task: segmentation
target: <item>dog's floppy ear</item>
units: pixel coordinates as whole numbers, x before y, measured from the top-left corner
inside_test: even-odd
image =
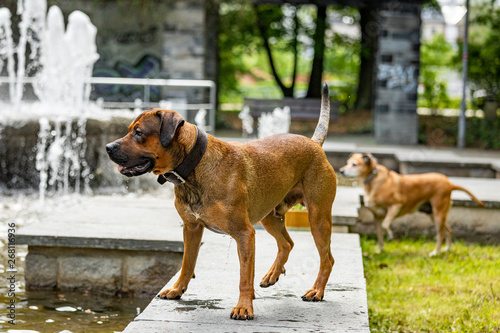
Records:
[[[372,154],[368,153],[363,153],[362,156],[363,160],[366,165],[370,165],[372,164],[372,160],[376,160],[375,159]]]
[[[159,136],[161,145],[166,148],[170,145],[174,138],[179,128],[184,125],[185,119],[177,112],[161,110],[156,112],[156,114],[160,119],[160,125]]]

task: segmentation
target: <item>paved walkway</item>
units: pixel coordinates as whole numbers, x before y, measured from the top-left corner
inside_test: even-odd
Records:
[[[229,313],[238,301],[239,265],[235,242],[230,237],[205,231],[196,270],[196,277],[190,284],[188,292],[178,301],[154,299],[144,312],[129,325],[125,332],[195,332],[210,331],[245,332],[285,332],[294,331],[369,332],[366,286],[364,277],[361,251],[358,234],[332,234],[332,251],[336,262],[328,284],[323,302],[305,302],[301,300],[302,294],[312,286],[319,270],[319,256],[310,232],[290,231],[295,246],[286,265],[287,272],[275,286],[265,289],[258,287],[260,279],[267,271],[274,260],[277,250],[275,241],[265,230],[257,229],[256,234],[256,298],[254,302],[255,320],[245,322],[230,320]],[[173,205],[173,199],[167,196],[141,195],[79,197],[76,202],[57,207],[40,222],[21,228],[18,235],[20,243],[27,242],[30,246],[81,247],[83,256],[85,248],[157,250],[168,245],[174,250],[181,246],[182,236],[181,220]],[[174,276],[168,284],[174,283],[178,276]]]
[[[85,196],[74,198],[72,202],[66,205],[54,207],[49,215],[43,218],[40,223],[33,224],[19,230],[19,242],[26,242],[31,245],[83,247],[146,250],[156,250],[155,246],[160,246],[163,251],[166,243],[182,252],[182,220],[175,209],[172,198],[167,195],[168,191],[153,194],[138,195],[94,196]]]
[[[180,300],[167,300],[155,298],[145,310],[125,329],[123,333],[140,332],[286,332],[294,331],[303,332],[369,332],[369,328],[366,290],[361,253],[358,234],[333,234],[332,252],[336,261],[322,302],[303,302],[300,297],[314,283],[319,267],[319,257],[310,232],[290,232],[295,244],[286,266],[286,276],[281,276],[277,284],[268,288],[260,288],[258,284],[273,262],[276,254],[276,244],[273,238],[261,229],[256,232],[256,298],[254,302],[255,319],[251,321],[236,321],[229,318],[229,314],[238,301],[239,265],[235,242],[231,238],[207,232],[205,233],[196,268],[196,278],[191,281],[188,290]],[[177,279],[178,274],[171,279],[167,285],[171,286]]]

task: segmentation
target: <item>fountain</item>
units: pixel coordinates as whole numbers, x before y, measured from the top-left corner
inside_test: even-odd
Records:
[[[156,183],[154,177],[145,176],[140,180],[126,179],[116,171],[103,149],[106,143],[123,135],[131,120],[145,108],[144,102],[138,99],[133,103],[125,103],[124,109],[104,109],[104,99],[94,95],[96,102],[90,101],[92,77],[93,67],[99,56],[96,50],[96,38],[97,30],[86,14],[77,10],[69,14],[66,27],[62,12],[56,5],[47,9],[47,0],[19,0],[17,12],[12,14],[8,8],[0,8],[0,193],[21,190],[38,190],[42,202],[46,195],[59,194],[102,192],[110,191],[124,193],[137,189],[145,189]],[[173,81],[166,83],[153,82],[137,83],[134,79],[96,78],[102,80],[97,84],[144,85],[146,106],[150,106],[146,87],[170,86],[187,87],[201,87],[210,89],[210,106],[215,99],[215,85],[211,82],[178,82],[179,80],[152,80],[157,81]],[[180,96],[157,103],[161,108],[174,109],[187,117],[189,106],[185,97]],[[205,118],[208,112],[201,106],[194,121],[208,130],[213,130],[213,124],[207,125]],[[18,15],[20,19],[18,37],[13,34],[12,15]]]
[[[290,107],[286,106],[282,108],[276,108],[270,113],[264,113],[259,117],[258,122],[258,138],[262,138],[268,136],[276,134],[285,133],[289,133],[291,119],[290,114]]]
[[[107,216],[94,229],[94,235],[76,233],[69,243],[61,246],[60,242],[64,237],[55,236],[54,231],[73,231],[79,221],[89,222],[102,215],[93,207],[87,209],[84,204],[88,199],[100,204],[103,197],[78,194],[98,194],[127,194],[123,197],[135,196],[129,190],[160,188],[152,174],[131,181],[119,174],[105,152],[105,144],[123,135],[135,115],[128,106],[126,110],[102,109],[103,101],[90,102],[90,97],[93,66],[98,58],[95,41],[97,30],[87,15],[79,11],[70,13],[66,27],[60,8],[54,6],[47,9],[46,0],[19,0],[17,13],[20,17],[19,36],[13,34],[11,17],[16,14],[0,7],[0,224],[5,230],[15,224],[16,244],[28,244],[28,253],[16,252],[20,268],[16,293],[23,301],[17,308],[21,316],[20,324],[34,322],[45,316],[54,316],[54,310],[32,309],[33,299],[26,291],[29,277],[40,273],[40,260],[31,240],[22,240],[23,230],[30,225],[48,225],[58,216],[62,218],[62,224],[48,233],[42,232],[42,236],[56,240],[57,256],[64,257],[75,243],[75,238],[92,240],[87,248],[77,245],[78,258],[88,257],[93,266],[84,270],[97,277],[96,267],[104,267],[107,272],[109,252],[98,256],[97,260],[104,259],[104,264],[95,265],[94,251],[112,251],[112,256],[116,256],[117,243],[108,243],[113,236],[113,217]],[[186,115],[189,107],[185,98],[178,101],[160,101],[160,107],[184,111]],[[123,257],[117,260],[122,263],[129,262],[128,254],[137,255],[137,243],[130,242],[131,248],[119,253]],[[36,305],[40,302],[61,302],[52,292],[36,295]],[[130,311],[120,307],[118,299],[112,299],[113,306],[126,323]],[[120,219],[120,229],[125,236],[115,238],[115,242],[136,237],[135,232],[122,227]],[[52,273],[76,274],[80,268],[63,268],[60,264]],[[215,100],[215,85],[211,82],[201,82],[199,87],[210,88],[211,101]],[[194,120],[201,126],[205,126],[206,109],[201,109]],[[0,248],[11,248],[11,236],[0,240]],[[197,87],[196,82],[170,82],[171,87],[175,85]],[[82,214],[70,215],[76,208],[90,213],[90,218],[81,218]],[[162,264],[161,271],[153,270],[157,276],[165,276],[163,272],[173,269],[168,265]],[[163,198],[173,195],[172,187],[161,187]],[[99,84],[137,84],[116,80],[110,83],[101,82],[111,78],[100,78]],[[142,112],[145,104],[139,100],[133,106],[135,112]],[[158,251],[140,253],[141,259],[156,255]],[[0,267],[7,267],[7,256],[0,257]],[[168,84],[154,80],[143,86]],[[93,247],[103,234],[105,242]],[[59,307],[72,312],[76,307]],[[63,324],[65,329],[68,323],[65,314]],[[116,205],[107,203],[111,206],[120,206],[121,196]],[[156,263],[156,259],[147,259],[146,262]],[[181,256],[177,252],[174,257],[180,260]],[[81,325],[75,321],[74,328]],[[63,208],[70,209],[61,214]],[[103,303],[97,298],[97,304]]]
[[[245,105],[242,111],[241,111],[238,116],[240,120],[241,118],[242,124],[242,131],[243,137],[250,137],[253,133],[254,131],[253,126],[254,122],[253,118],[250,113],[250,107]]]
[[[47,13],[47,0],[19,0],[17,13],[21,18],[19,25],[19,40],[15,43],[12,32],[10,11],[6,8],[0,8],[0,72],[7,72],[8,96],[10,103],[2,103],[0,115],[3,124],[8,124],[22,130],[26,125],[26,114],[38,120],[38,130],[35,161],[36,169],[39,173],[39,186],[40,200],[44,200],[47,190],[51,189],[58,193],[67,194],[72,190],[77,193],[90,191],[89,183],[90,177],[89,167],[85,159],[86,149],[86,131],[87,115],[92,107],[89,105],[90,87],[89,79],[92,75],[93,66],[99,57],[96,51],[95,41],[97,30],[85,13],[76,10],[69,15],[66,29],[63,15],[58,6],[51,6]],[[22,102],[26,84],[31,84],[38,101]],[[3,137],[1,124],[0,133],[4,154],[13,155],[7,147],[7,136]],[[6,95],[1,100],[7,100]]]

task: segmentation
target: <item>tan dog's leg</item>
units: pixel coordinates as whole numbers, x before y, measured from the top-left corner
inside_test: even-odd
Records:
[[[261,223],[267,232],[273,236],[276,240],[278,248],[277,256],[273,264],[270,269],[261,280],[260,286],[265,288],[275,284],[278,280],[280,275],[285,273],[285,269],[284,266],[288,259],[289,254],[292,249],[294,244],[287,231],[285,226],[285,222],[280,217],[274,216],[274,213],[270,213],[267,217],[262,220]]]
[[[446,231],[445,235],[446,239],[446,246],[444,250],[444,251],[448,251],[451,249],[452,237],[452,230],[446,222],[447,220],[447,218],[445,218],[444,224]]]
[[[393,205],[389,207],[388,207],[386,216],[385,216],[383,221],[382,224],[382,228],[386,230],[387,234],[387,238],[388,240],[392,240],[393,238],[393,234],[391,229],[390,228],[391,222],[395,219],[399,212],[401,208],[401,205],[397,204],[399,205]]]
[[[180,275],[173,287],[164,290],[160,292],[159,297],[166,299],[179,299],[186,290],[191,279],[194,275],[194,271],[203,233],[204,228],[199,222],[193,221],[186,221],[185,219],[183,228],[184,250],[182,266]]]
[[[331,223],[331,211],[327,209],[320,210],[315,204],[308,204],[309,217],[310,221],[311,231],[320,256],[320,267],[317,278],[312,288],[305,293],[302,297],[303,300],[308,301],[322,301],[324,294],[324,290],[334,264],[334,259],[330,249],[332,228]]]
[[[446,233],[446,243],[447,245],[445,249],[449,250],[451,246],[451,230],[446,223],[447,215],[451,205],[451,198],[449,197],[443,200],[442,198],[431,200],[431,203],[433,211],[433,217],[435,225],[436,231],[436,248],[428,255],[433,256],[441,254],[441,247]]]
[[[240,264],[240,286],[239,284],[240,294],[237,306],[232,309],[230,316],[233,319],[248,319],[250,320],[254,318],[253,307],[253,300],[255,297],[253,282],[254,284],[255,262],[255,229],[247,222],[247,227],[238,231],[236,234],[230,234],[236,240]]]

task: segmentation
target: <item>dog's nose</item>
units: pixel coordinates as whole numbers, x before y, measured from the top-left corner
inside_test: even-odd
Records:
[[[344,176],[344,171],[345,170],[341,169],[339,171],[342,176]]]
[[[117,148],[118,145],[117,144],[113,142],[114,143],[110,143],[106,145],[106,150],[108,154],[110,154],[114,152]]]

